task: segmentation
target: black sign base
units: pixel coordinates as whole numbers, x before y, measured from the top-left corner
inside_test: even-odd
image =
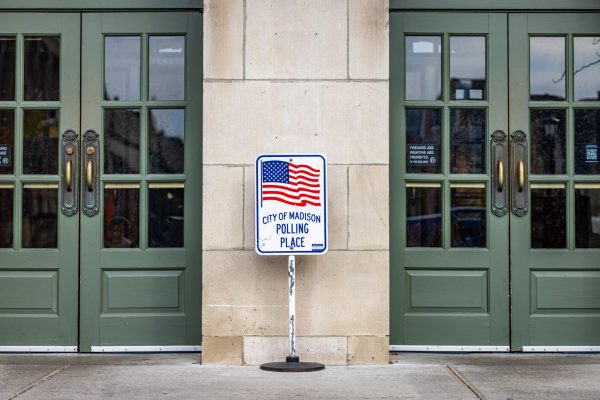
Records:
[[[287,356],[285,362],[276,362],[261,364],[260,369],[268,371],[279,372],[309,372],[322,370],[326,367],[324,365],[319,363],[305,362],[300,362],[299,357]]]

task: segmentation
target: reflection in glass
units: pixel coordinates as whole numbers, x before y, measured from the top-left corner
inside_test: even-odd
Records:
[[[530,37],[530,100],[565,100],[565,37]]]
[[[485,138],[486,126],[486,109],[451,109],[450,115],[451,167],[451,173],[485,173],[485,152],[486,142]]]
[[[58,148],[59,134],[58,130],[59,122],[59,114],[58,110],[40,110],[27,109],[23,111],[23,172],[26,174],[58,174]]]
[[[184,100],[185,89],[185,37],[181,36],[151,36],[149,40],[149,100]]]
[[[600,37],[574,37],[574,84],[575,100],[600,100]]]
[[[441,142],[441,109],[406,109],[406,116],[407,173],[414,173],[422,172],[426,173],[439,173],[441,170],[440,150]]]
[[[60,52],[60,37],[25,37],[25,44],[24,67],[24,99],[30,101],[59,101]]]
[[[150,202],[149,207],[149,247],[183,247],[184,243],[184,188],[150,188],[149,193]]]
[[[486,247],[486,213],[485,188],[457,188],[451,188],[451,235],[452,247]]]
[[[531,174],[566,174],[566,110],[536,109],[530,110],[531,153]]]
[[[149,173],[183,173],[184,169],[184,109],[150,109],[149,128]]]
[[[15,100],[15,43],[15,39],[8,37],[0,37],[0,101]]]
[[[14,110],[0,109],[0,174],[10,174],[14,173]]]
[[[575,109],[574,113],[575,119],[575,174],[600,174],[600,109]]]
[[[0,248],[13,248],[13,210],[14,192],[12,188],[0,187],[0,227],[1,225],[0,234]]]
[[[441,38],[438,36],[407,36],[405,42],[406,77],[406,100],[437,100],[441,99]]]
[[[104,59],[104,100],[136,101],[140,99],[141,65],[141,42],[139,36],[105,36]]]
[[[566,248],[566,198],[564,189],[539,189],[531,188],[531,248]]]
[[[450,89],[451,99],[456,100],[482,100],[486,98],[486,41],[484,36],[450,36]]]
[[[104,248],[135,248],[139,247],[139,189],[135,188],[129,188],[107,187],[104,191]]]
[[[441,187],[406,187],[407,215],[407,247],[441,247]]]
[[[575,189],[575,208],[576,246],[578,248],[600,248],[600,189]]]
[[[54,188],[24,188],[22,194],[23,198],[22,213],[22,248],[57,248],[57,233],[58,221],[57,217],[58,203],[58,190]]]
[[[140,136],[140,109],[112,109],[108,108],[104,110],[104,131],[105,137],[104,168],[104,173],[109,174],[126,174],[139,173],[139,168],[140,146],[139,142]]]

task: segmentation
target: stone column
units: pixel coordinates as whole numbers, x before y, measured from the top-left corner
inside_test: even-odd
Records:
[[[287,352],[287,257],[258,256],[254,251],[254,159],[258,153],[296,152],[325,153],[329,161],[328,182],[329,252],[323,256],[297,256],[297,285],[298,351],[301,360],[338,365],[388,362],[389,334],[389,203],[388,179],[389,151],[388,27],[389,13],[387,0],[205,0],[204,17],[203,236],[203,363],[250,365],[283,360]]]

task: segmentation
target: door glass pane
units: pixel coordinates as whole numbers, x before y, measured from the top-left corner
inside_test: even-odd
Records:
[[[140,109],[104,109],[104,116],[105,149],[104,156],[104,173],[109,174],[128,174],[139,173],[140,129]]]
[[[14,110],[0,110],[0,174],[14,174],[14,169]]]
[[[553,101],[565,100],[565,85],[566,80],[565,71],[565,37],[530,37],[530,100],[555,100]]]
[[[574,37],[574,74],[575,100],[600,100],[600,37]]]
[[[57,174],[58,170],[59,110],[42,110],[26,109],[23,113],[23,172],[26,174]]]
[[[25,37],[24,76],[24,99],[30,101],[59,101],[60,52],[60,37]]]
[[[407,173],[441,173],[440,149],[441,145],[441,109],[406,109],[406,125],[407,167]]]
[[[149,247],[183,247],[184,243],[184,188],[180,187],[166,188],[153,188],[151,183],[149,194],[150,201],[149,208]]]
[[[484,36],[450,36],[450,89],[451,99],[456,100],[482,100],[486,98],[486,41]]]
[[[149,134],[149,173],[183,173],[184,169],[184,109],[152,109],[150,112],[149,124],[148,128]]]
[[[486,247],[486,214],[485,187],[478,188],[456,187],[451,189],[451,235],[452,247]]]
[[[139,187],[134,188],[106,185],[104,192],[104,248],[135,248],[139,247]]]
[[[414,187],[407,186],[406,191],[407,204],[406,208],[407,212],[407,247],[441,247],[441,187]]]
[[[0,101],[15,100],[15,39],[8,37],[0,37]]]
[[[185,92],[185,37],[181,36],[151,36],[149,40],[149,100],[184,100]]]
[[[600,160],[599,156],[600,138],[600,109],[575,109],[575,174],[596,174],[600,173]]]
[[[577,189],[577,186],[575,191],[576,233],[576,247],[581,248],[600,248],[600,189]]]
[[[4,187],[0,185],[0,248],[13,248],[13,211],[14,191],[12,187]]]
[[[532,184],[531,195],[531,248],[566,248],[566,200],[564,187],[560,189],[534,188]]]
[[[37,188],[33,184],[31,188],[24,187],[22,194],[23,197],[22,202],[22,246],[25,248],[57,248],[57,235],[58,221],[57,217],[58,203],[58,190],[55,188]]]
[[[566,110],[536,109],[530,110],[531,154],[531,174],[566,174]]]
[[[486,109],[451,109],[450,113],[451,169],[451,173],[485,173],[486,135]]]
[[[141,65],[141,42],[139,36],[105,36],[104,61],[104,100],[136,101],[140,99]]]
[[[407,36],[405,42],[406,75],[405,79],[406,89],[406,100],[437,100],[441,99],[442,76],[441,69],[441,38],[438,36]]]

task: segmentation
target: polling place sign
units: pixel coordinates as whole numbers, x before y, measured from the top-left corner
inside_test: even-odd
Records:
[[[267,154],[256,157],[255,180],[256,184],[255,209],[255,250],[260,255],[313,255],[324,254],[327,250],[327,194],[326,190],[327,166],[326,157],[321,154]]]

